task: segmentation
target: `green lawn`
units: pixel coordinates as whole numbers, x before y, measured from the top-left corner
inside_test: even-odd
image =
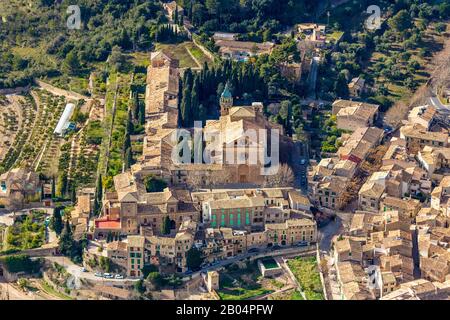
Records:
[[[308,300],[324,300],[323,291],[317,264],[315,257],[307,258],[299,258],[292,259],[288,261],[288,265],[300,284],[305,295]]]
[[[327,39],[330,40],[334,40],[332,41],[336,42],[341,39],[342,35],[343,37],[344,32],[340,31],[333,31],[332,33],[328,34],[326,34]]]
[[[187,47],[186,46],[190,43],[188,42],[183,42],[185,43],[175,44],[165,44],[157,43],[156,46],[156,50],[161,50],[166,51],[173,55],[176,59],[178,59],[180,64],[180,68],[197,68],[198,66],[196,63],[189,54]]]
[[[203,67],[203,65],[205,62],[211,65],[212,63],[212,61],[204,54],[202,50],[201,50],[193,43],[188,43],[187,42],[186,47],[191,53],[200,63]]]

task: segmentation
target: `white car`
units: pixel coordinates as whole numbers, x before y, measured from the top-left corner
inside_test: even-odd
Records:
[[[101,273],[97,272],[94,274],[94,276],[99,277],[103,277]]]
[[[104,273],[103,276],[105,278],[110,278],[108,279],[112,278],[114,278],[112,277],[114,276],[109,273]]]
[[[124,279],[124,276],[119,274],[116,274],[115,277],[115,279]]]

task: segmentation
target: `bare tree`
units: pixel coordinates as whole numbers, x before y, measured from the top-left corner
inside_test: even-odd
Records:
[[[209,183],[214,186],[227,184],[228,183],[230,182],[231,174],[230,172],[225,169],[226,170],[218,171],[210,171],[210,173],[208,177]]]
[[[291,168],[288,164],[282,164],[276,174],[266,176],[265,178],[264,185],[266,187],[285,187],[292,186],[294,182],[294,176],[293,172]]]
[[[204,180],[203,182],[204,176],[197,171],[193,170],[188,170],[187,172],[187,176],[186,183],[191,187],[194,189],[198,189],[202,187],[204,184]]]

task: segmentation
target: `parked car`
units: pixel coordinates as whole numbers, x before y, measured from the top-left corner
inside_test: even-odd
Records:
[[[108,278],[109,279],[113,278],[113,275],[109,273],[104,273],[103,276],[104,278]]]
[[[117,279],[124,279],[124,276],[119,274],[116,274],[114,278]]]
[[[307,246],[310,244],[306,241],[301,241],[296,245],[302,247],[303,246]]]
[[[252,248],[247,251],[250,253],[255,253],[259,252],[259,249],[257,248]]]
[[[83,267],[79,270],[81,270],[81,272],[87,272],[87,270]]]
[[[99,277],[103,277],[103,275],[101,273],[97,272],[96,273],[95,271],[94,276]]]
[[[278,250],[282,248],[278,245],[274,245],[273,247],[272,245],[272,250]]]

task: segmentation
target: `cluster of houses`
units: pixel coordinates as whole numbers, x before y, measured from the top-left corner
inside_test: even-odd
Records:
[[[369,155],[380,143],[384,134],[383,130],[373,126],[378,113],[378,105],[364,103],[347,100],[338,100],[333,103],[332,112],[337,118],[337,128],[346,132],[339,138],[341,146],[333,156],[326,158],[322,158],[318,164],[311,167],[308,173],[308,189],[312,202],[317,206],[332,209],[341,209],[346,203],[346,191],[350,186],[353,178],[358,174],[358,170],[362,162],[366,160]]]
[[[412,108],[408,117],[401,127],[399,137],[393,137],[387,142],[388,147],[381,161],[381,166],[369,176],[358,192],[358,209],[352,217],[349,228],[333,241],[333,263],[342,299],[426,299],[450,295],[450,265],[449,242],[450,238],[449,215],[450,194],[449,137],[448,128],[435,123],[436,110],[431,105]],[[424,291],[420,293],[419,286],[424,286]]]
[[[166,188],[161,192],[147,192],[141,180],[127,172],[114,177],[115,191],[106,193],[104,199],[104,215],[95,221],[93,238],[99,240],[105,239],[112,234],[114,238],[131,237],[139,237],[147,258],[145,262],[168,267],[172,266],[175,271],[186,271],[186,254],[194,245],[203,252],[207,261],[215,261],[241,254],[254,247],[265,248],[276,245],[284,246],[296,244],[302,241],[316,242],[316,225],[309,212],[311,206],[307,198],[291,188],[253,189],[217,189],[193,192],[183,189]],[[124,261],[125,252],[131,245],[126,240],[110,243],[105,251],[112,260]],[[128,276],[140,276],[139,268],[134,265],[129,265]],[[169,234],[162,234],[164,221],[169,218]],[[122,254],[117,254],[118,248],[122,248]]]
[[[204,258],[204,263],[211,263],[246,253],[253,248],[261,250],[276,246],[284,247],[304,243],[315,243],[317,238],[317,226],[310,212],[310,204],[307,197],[292,188],[246,189],[215,189],[192,192],[182,189],[167,188],[160,192],[146,192],[143,183],[129,173],[124,173],[114,178],[116,192],[106,193],[104,200],[104,213],[102,217],[95,219],[93,232],[89,235],[97,241],[107,240],[106,248],[97,254],[110,258],[112,262],[126,269],[127,276],[140,277],[143,264],[151,264],[163,267],[165,272],[187,272],[187,253],[194,247],[198,249]],[[164,227],[165,221],[169,222],[169,232],[165,234]],[[118,239],[113,242],[107,239]]]

